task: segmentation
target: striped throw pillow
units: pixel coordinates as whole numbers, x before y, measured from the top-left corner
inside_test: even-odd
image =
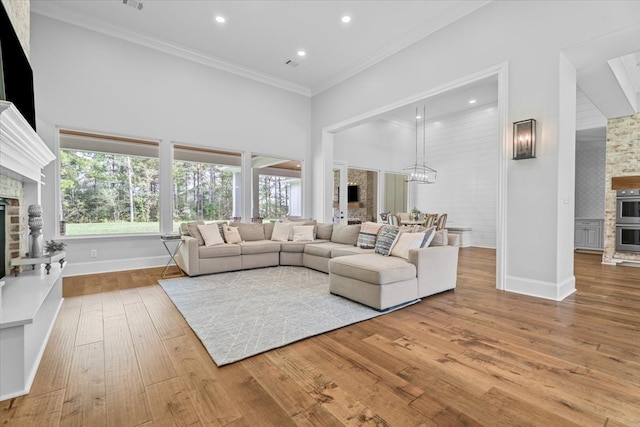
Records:
[[[400,230],[398,227],[390,225],[384,225],[380,231],[376,243],[374,252],[385,256],[389,256],[393,247],[397,240],[400,234]]]
[[[378,234],[383,225],[371,222],[365,222],[361,227],[358,238],[357,242],[357,246],[364,249],[374,249],[375,247]]]

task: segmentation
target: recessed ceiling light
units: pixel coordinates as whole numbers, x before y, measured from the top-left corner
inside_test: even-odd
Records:
[[[297,54],[299,57],[303,57],[306,56],[306,51],[302,50],[298,50]]]
[[[471,99],[470,101],[469,99],[469,104],[474,104],[476,103],[476,99]]]
[[[349,23],[351,21],[351,17],[348,15],[344,15],[346,16],[342,16],[341,21],[344,23]]]
[[[423,117],[419,115],[418,116],[417,114],[416,119],[420,119]]]
[[[218,15],[215,18],[215,20],[216,22],[221,24],[226,22],[226,18],[224,16]]]

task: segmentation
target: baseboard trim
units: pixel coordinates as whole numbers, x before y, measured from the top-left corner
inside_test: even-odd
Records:
[[[86,262],[82,263],[67,262],[63,271],[63,277],[67,277],[80,275],[104,273],[127,270],[132,270],[148,268],[164,267],[169,256],[156,256],[151,257],[111,260],[105,261]]]
[[[576,291],[575,286],[575,276],[571,276],[560,283],[547,282],[507,275],[505,291],[507,291],[556,301],[561,301]]]

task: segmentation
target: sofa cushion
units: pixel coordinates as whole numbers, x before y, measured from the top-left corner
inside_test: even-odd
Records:
[[[237,227],[241,237],[242,241],[256,241],[265,240],[264,228],[262,224],[246,223],[235,223],[231,226]]]
[[[444,246],[448,245],[448,234],[447,229],[441,229],[443,230],[436,231],[434,236],[429,246]]]
[[[275,222],[269,222],[263,224],[265,236],[266,241],[267,240],[271,240],[271,239],[275,224]]]
[[[204,240],[206,246],[213,246],[226,243],[220,234],[219,228],[217,224],[206,224],[204,225],[198,224],[197,227],[201,234]]]
[[[344,245],[340,248],[336,248],[331,251],[331,257],[334,258],[342,256],[347,256],[352,255],[363,254],[374,253],[374,249],[366,249],[355,246],[348,246]]]
[[[327,243],[329,242],[325,240],[315,240],[311,242],[296,242],[290,241],[284,242],[280,242],[280,252],[301,253],[305,251],[305,247],[310,244]]]
[[[330,274],[335,274],[346,277],[377,285],[384,285],[416,278],[416,266],[398,257],[385,257],[378,254],[362,254],[358,255],[334,258],[329,261],[329,266]]]
[[[270,240],[283,242],[288,241],[291,234],[292,233],[293,223],[287,222],[278,222],[275,223],[271,238]]]
[[[239,243],[238,246],[240,246],[241,252],[242,255],[255,254],[267,253],[278,252],[280,251],[280,243],[266,240],[260,241],[244,241]]]
[[[383,225],[381,224],[370,222],[365,222],[361,227],[358,237],[357,246],[364,249],[374,249],[377,238],[378,233]]]
[[[390,255],[392,249],[398,238],[400,234],[400,230],[398,227],[391,225],[385,225],[379,232],[375,247],[375,253],[387,256]]]
[[[200,232],[197,227],[197,225],[205,225],[205,222],[201,220],[194,220],[196,221],[191,221],[187,223],[187,229],[189,233],[190,236],[195,238],[199,240],[198,241],[199,246],[201,246],[205,243],[203,238]]]
[[[390,255],[402,258],[408,260],[409,252],[410,249],[416,249],[420,248],[425,238],[425,233],[402,233],[398,238],[397,242],[393,247],[391,251]]]
[[[229,226],[230,225],[225,225],[223,229],[225,240],[228,243],[240,243],[242,240],[237,227]]]
[[[222,245],[208,246],[202,246],[198,248],[199,259],[213,258],[233,256],[241,256],[241,250],[239,245],[233,244],[220,244]]]
[[[361,226],[360,224],[345,225],[343,224],[337,224],[333,226],[333,231],[331,237],[331,242],[338,243],[353,245],[356,245]]]
[[[316,226],[316,239],[330,240],[332,235],[334,224],[332,223],[318,223]]]
[[[293,232],[292,241],[296,242],[303,241],[314,241],[314,233],[315,225],[293,225]]]
[[[306,244],[304,251],[306,254],[329,258],[331,257],[332,250],[344,248],[345,246],[350,247],[347,245],[331,242],[325,243],[310,243]]]

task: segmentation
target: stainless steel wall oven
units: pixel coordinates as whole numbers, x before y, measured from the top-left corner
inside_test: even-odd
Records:
[[[629,189],[627,190],[618,190],[616,202],[616,251],[640,252],[640,189]]]

